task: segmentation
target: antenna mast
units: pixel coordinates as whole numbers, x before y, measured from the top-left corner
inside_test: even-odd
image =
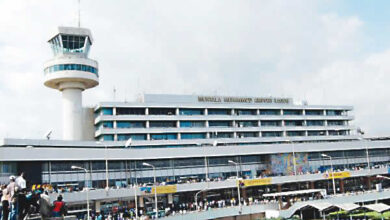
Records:
[[[78,27],[80,27],[80,0],[78,0]]]

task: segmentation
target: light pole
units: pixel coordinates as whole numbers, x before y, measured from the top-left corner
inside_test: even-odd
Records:
[[[204,189],[199,191],[195,194],[194,199],[197,209],[199,208],[199,206],[197,200],[198,194],[204,191],[208,190],[208,188],[206,188]]]
[[[136,219],[138,219],[138,211],[137,196],[137,186],[135,183],[134,189],[135,205],[135,211]],[[132,138],[130,138],[126,141],[125,145],[125,149],[126,148],[130,147],[132,142]],[[126,172],[127,174],[127,169]]]
[[[369,156],[368,145],[368,140],[366,144],[364,144],[365,143],[365,139],[362,137],[357,138],[361,141],[362,141],[365,146],[366,153],[366,157],[367,165],[368,169],[371,169],[370,164]]]
[[[109,187],[109,183],[108,178],[109,180],[108,173],[108,164],[107,145],[99,141],[98,143],[97,141],[97,144],[104,145],[105,149],[105,163],[106,179],[106,186],[105,188],[108,194]]]
[[[334,175],[333,164],[332,157],[328,155],[324,154],[321,154],[322,157],[328,157],[330,161],[331,167],[331,173],[332,177],[333,189],[334,195],[336,195],[336,191],[335,182]]]
[[[89,199],[89,189],[87,185],[86,189],[86,193],[87,207],[87,220],[90,220],[90,214]],[[71,166],[71,169],[81,170],[85,171],[86,176],[85,174],[86,177],[88,173],[88,170],[82,167],[75,166]],[[88,181],[87,184],[88,186]]]
[[[152,167],[153,169],[154,181],[154,185],[155,191],[154,189],[155,193],[154,191],[155,197],[155,203],[156,215],[156,219],[158,219],[158,208],[157,193],[157,186],[156,177],[155,166],[152,165],[148,163],[145,162],[141,163],[145,166]]]
[[[236,176],[237,182],[236,180],[237,184],[238,198],[239,206],[239,212],[241,212],[242,208],[241,203],[240,188],[239,178],[238,167],[239,164],[231,160],[228,160],[228,163],[234,164],[236,167]]]
[[[294,176],[298,175],[297,174],[296,160],[295,153],[295,146],[291,140],[287,140],[288,143],[289,141],[292,145],[292,148],[293,162]]]
[[[387,180],[390,180],[390,177],[382,176],[383,175],[378,175],[375,177],[385,179]]]

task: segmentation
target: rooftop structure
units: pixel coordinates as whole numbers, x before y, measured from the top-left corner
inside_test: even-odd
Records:
[[[49,40],[54,57],[44,64],[45,82],[45,86],[58,90],[62,92],[63,112],[63,138],[66,140],[83,140],[88,135],[83,135],[87,129],[84,125],[88,125],[84,120],[89,117],[83,116],[89,112],[82,108],[82,92],[86,89],[93,88],[99,84],[98,63],[94,60],[88,58],[89,51],[93,41],[90,30],[85,28],[65,27],[59,27],[57,32]]]

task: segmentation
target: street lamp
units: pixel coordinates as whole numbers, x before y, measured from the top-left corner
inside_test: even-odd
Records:
[[[104,145],[105,149],[105,166],[106,170],[105,168],[106,172],[106,188],[105,188],[108,194],[109,187],[109,183],[108,178],[109,180],[108,173],[108,164],[107,145],[99,141],[97,142],[96,143],[100,145]]]
[[[297,174],[296,160],[295,153],[295,146],[291,140],[286,140],[286,141],[291,143],[292,144],[292,148],[293,162],[294,176],[298,175]]]
[[[380,178],[390,180],[390,178],[385,176],[379,175],[375,176],[378,178]]]
[[[90,214],[89,199],[89,189],[87,185],[86,189],[86,193],[87,207],[87,220],[90,220]],[[71,169],[76,170],[81,170],[85,171],[85,173],[86,175],[84,176],[87,176],[88,170],[82,167],[75,166],[71,166]],[[87,184],[88,186],[88,181]]]
[[[194,199],[197,209],[199,208],[199,206],[197,200],[198,194],[204,191],[207,191],[208,190],[207,186],[206,188],[199,191],[195,194]]]
[[[238,196],[239,208],[239,212],[241,212],[242,208],[241,203],[240,188],[239,178],[238,167],[239,164],[231,160],[228,160],[228,163],[230,163],[236,166],[236,172],[237,186]]]
[[[135,211],[136,219],[138,219],[138,212],[137,197],[137,186],[136,184],[134,188],[135,206]],[[130,138],[126,141],[125,145],[125,149],[126,148],[130,147],[132,142],[132,138]],[[127,173],[127,170],[126,171]],[[126,175],[127,177],[127,174]]]
[[[155,166],[152,165],[148,163],[144,162],[142,163],[144,167],[145,166],[152,167],[153,169],[154,181],[154,185],[155,191],[154,189],[155,193],[154,191],[155,197],[155,203],[156,215],[156,219],[158,219],[158,208],[157,193],[157,186],[156,177]]]
[[[336,191],[335,182],[334,175],[333,164],[332,157],[328,155],[324,154],[321,154],[322,157],[328,157],[330,161],[331,167],[331,173],[332,177],[333,189],[334,195],[336,195]]]
[[[370,164],[369,155],[368,144],[369,143],[363,145],[365,145],[366,154],[366,158],[367,164],[368,169],[371,169]],[[362,137],[359,137],[358,138],[361,142],[362,140],[364,144],[365,141],[366,140]],[[368,140],[366,141],[368,142]]]

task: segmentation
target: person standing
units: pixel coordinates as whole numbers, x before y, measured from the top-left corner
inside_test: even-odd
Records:
[[[53,217],[61,217],[66,214],[66,207],[65,202],[61,201],[63,200],[63,197],[60,195],[58,196],[56,201],[54,201],[53,206],[53,211],[52,209],[53,215]]]
[[[40,194],[39,203],[39,210],[41,217],[42,220],[49,219],[51,214],[50,199],[50,198],[47,191],[43,192],[45,193]]]
[[[18,212],[18,218],[19,220],[23,220],[27,213],[27,209],[26,192],[26,181],[24,178],[24,172],[21,172],[19,177],[16,178],[15,183],[17,187],[18,191],[17,194]]]
[[[9,197],[7,190],[7,189],[4,184],[1,189],[2,191],[1,204],[2,202],[2,211],[1,220],[8,220],[9,214],[9,206],[8,195]]]
[[[7,192],[9,196],[8,198],[10,209],[9,216],[9,220],[16,220],[17,214],[18,212],[16,190],[17,192],[17,187],[15,181],[15,176],[10,176],[10,182],[7,187]]]

